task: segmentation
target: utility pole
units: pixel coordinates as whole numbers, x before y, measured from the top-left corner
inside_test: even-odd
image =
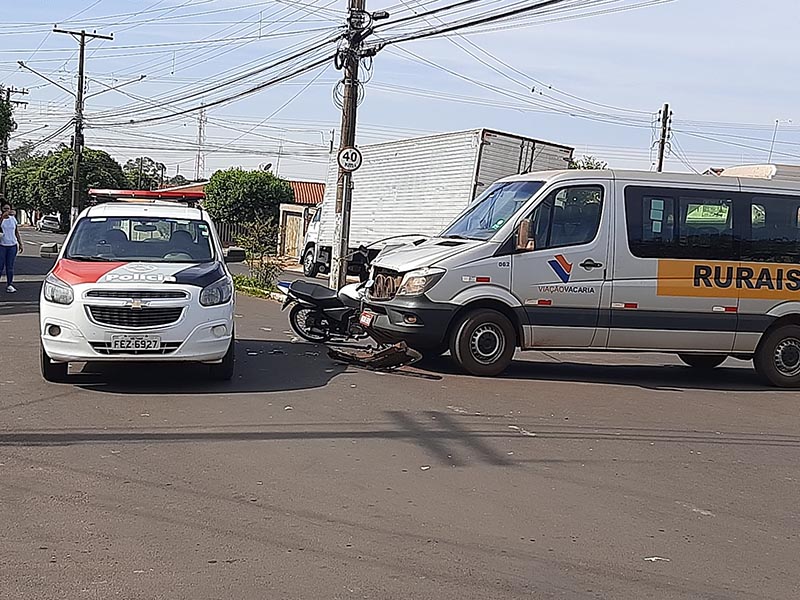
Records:
[[[79,57],[77,90],[75,108],[73,146],[73,162],[71,208],[71,223],[74,223],[81,209],[80,202],[80,169],[83,147],[83,119],[85,76],[85,50],[87,39],[96,39],[113,40],[113,36],[100,35],[95,32],[87,33],[84,29],[78,32],[53,28],[55,33],[69,34],[79,42]]]
[[[341,131],[340,136],[340,153],[355,148],[357,108],[360,94],[359,71],[362,54],[362,42],[372,31],[371,25],[372,17],[365,12],[365,0],[349,0],[348,29],[344,36],[348,43],[341,50],[336,59],[336,66],[344,71],[343,85]],[[335,207],[335,232],[330,267],[329,286],[333,289],[340,289],[346,284],[349,243],[350,215],[352,192],[352,171],[344,168],[340,160]]]
[[[0,141],[0,198],[5,198],[6,186],[6,181],[8,166],[8,159],[9,145],[11,130]],[[5,89],[5,97],[1,101],[5,103],[9,108],[12,106],[26,105],[27,102],[12,100],[12,94],[17,94],[24,95],[29,94],[27,90],[9,87]]]
[[[141,190],[142,188],[143,165],[143,157],[139,157],[138,162],[138,176],[137,189]]]
[[[205,142],[205,129],[207,121],[207,118],[205,109],[201,109],[198,116],[198,124],[197,151],[195,165],[195,181],[199,181],[204,176],[205,170],[205,155],[203,149]]]
[[[659,141],[657,171],[662,173],[664,162],[666,148],[669,137],[669,131],[672,115],[669,108],[669,104],[665,102],[661,114],[661,133]]]

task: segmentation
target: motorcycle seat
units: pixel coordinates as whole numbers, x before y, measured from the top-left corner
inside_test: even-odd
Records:
[[[298,298],[305,300],[313,304],[318,304],[323,307],[328,308],[335,307],[341,305],[341,301],[338,296],[337,292],[327,287],[321,285],[300,280],[296,280],[291,284],[290,289]]]

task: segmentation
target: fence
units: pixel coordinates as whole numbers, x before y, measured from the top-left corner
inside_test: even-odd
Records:
[[[214,224],[223,247],[227,247],[238,244],[235,240],[246,233],[246,226],[241,224],[237,224],[222,222],[214,222]]]

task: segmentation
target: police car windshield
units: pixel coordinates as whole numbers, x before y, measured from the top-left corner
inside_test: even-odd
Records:
[[[200,263],[214,260],[214,251],[208,223],[202,221],[152,217],[82,218],[77,224],[63,257],[68,259],[85,261],[154,262],[173,263]]]
[[[446,229],[441,236],[446,238],[488,240],[534,195],[538,192],[545,183],[541,181],[498,182],[491,186],[473,203],[471,207]]]

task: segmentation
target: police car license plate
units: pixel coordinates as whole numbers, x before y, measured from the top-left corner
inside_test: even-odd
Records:
[[[161,341],[160,337],[156,336],[140,335],[113,335],[111,341],[112,350],[125,351],[157,350],[160,349]]]
[[[367,311],[361,313],[359,321],[360,325],[366,327],[370,327],[375,317],[375,314]]]

